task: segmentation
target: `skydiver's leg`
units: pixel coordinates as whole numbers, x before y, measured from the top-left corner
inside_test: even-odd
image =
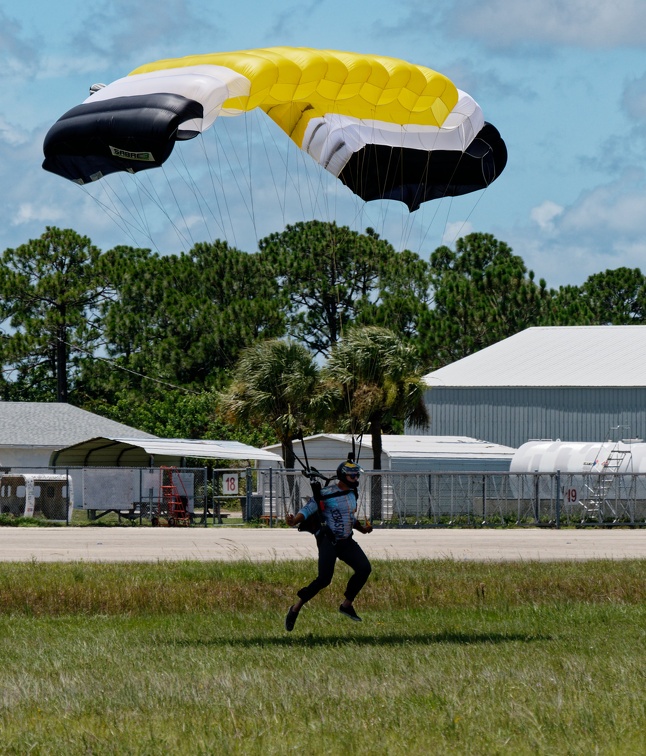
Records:
[[[351,606],[356,597],[367,581],[372,570],[372,568],[368,558],[358,543],[351,537],[338,542],[336,551],[338,558],[350,566],[354,571],[353,575],[349,579],[345,593],[345,600],[342,605]]]
[[[335,547],[328,538],[322,535],[317,537],[318,557],[318,575],[309,585],[299,590],[297,595],[300,599],[298,609],[305,603],[312,599],[320,591],[330,585],[334,574],[336,559],[336,551]]]
[[[318,566],[318,574],[311,583],[298,591],[298,601],[290,607],[285,618],[285,628],[289,633],[293,630],[298,618],[298,614],[305,604],[331,583],[334,575],[334,567],[336,564],[336,548],[332,542],[323,535],[317,537],[316,542],[319,551]]]

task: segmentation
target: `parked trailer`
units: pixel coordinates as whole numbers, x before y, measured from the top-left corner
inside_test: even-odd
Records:
[[[5,473],[0,476],[0,513],[26,517],[41,516],[49,520],[70,523],[74,506],[73,497],[73,485],[71,476],[67,475],[38,473],[32,474]]]

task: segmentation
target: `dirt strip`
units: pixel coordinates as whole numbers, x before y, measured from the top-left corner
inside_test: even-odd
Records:
[[[239,560],[262,561],[308,558],[316,556],[315,542],[311,535],[283,528],[135,528],[81,527],[27,528],[1,527],[0,532],[0,561],[36,562],[143,562],[193,560]],[[486,561],[536,561],[646,558],[646,529],[539,529],[476,529],[376,530],[368,535],[355,535],[371,559],[443,559]]]

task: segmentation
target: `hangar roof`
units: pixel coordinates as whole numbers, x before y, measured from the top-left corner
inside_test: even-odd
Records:
[[[480,351],[430,373],[424,377],[430,387],[646,387],[646,326],[628,325],[624,326],[562,326],[529,328]]]

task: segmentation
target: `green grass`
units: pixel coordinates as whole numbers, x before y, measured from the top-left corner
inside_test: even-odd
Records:
[[[642,756],[646,751],[646,561],[486,564],[445,561],[392,561],[375,562],[373,574],[356,605],[365,622],[352,623],[337,612],[348,570],[340,564],[333,585],[304,609],[292,634],[284,632],[283,618],[296,590],[313,575],[313,562],[272,563],[48,564],[0,564],[0,754],[486,754],[605,754]]]

